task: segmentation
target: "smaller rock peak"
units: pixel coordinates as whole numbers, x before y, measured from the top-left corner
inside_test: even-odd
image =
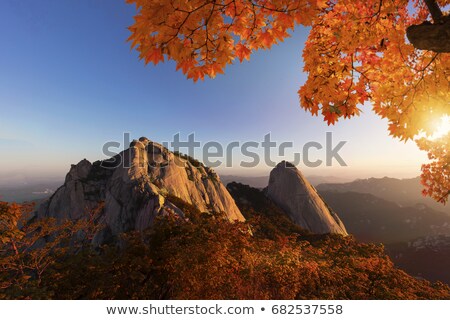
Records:
[[[270,172],[269,184],[266,190],[267,196],[286,212],[296,224],[309,231],[318,234],[324,234],[329,233],[336,234],[347,235],[345,227],[335,212],[330,209],[322,199],[315,189],[292,163],[286,161],[282,161]]]
[[[77,165],[78,166],[87,166],[91,165],[91,162],[86,159],[84,159],[80,161]]]
[[[70,181],[71,180],[75,180],[86,179],[88,176],[91,170],[92,166],[91,162],[86,159],[82,159],[77,165],[72,165],[70,170],[66,177],[66,182]]]

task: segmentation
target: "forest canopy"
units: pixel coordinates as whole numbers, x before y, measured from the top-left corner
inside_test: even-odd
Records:
[[[249,223],[233,223],[199,211],[195,207],[171,196],[172,200],[187,214],[188,220],[175,215],[159,217],[153,226],[144,232],[132,231],[123,234],[113,242],[99,246],[91,245],[92,236],[99,225],[89,216],[76,222],[59,223],[49,218],[26,222],[23,215],[17,220],[17,212],[26,213],[31,208],[0,202],[0,216],[11,217],[2,228],[7,231],[0,241],[0,299],[7,299],[446,299],[450,298],[450,288],[441,282],[432,283],[414,278],[395,267],[380,245],[358,243],[353,238],[334,235],[312,235],[295,225],[282,213],[272,205],[257,210],[262,192],[237,185],[250,200],[242,209]],[[17,229],[17,223],[26,225]]]

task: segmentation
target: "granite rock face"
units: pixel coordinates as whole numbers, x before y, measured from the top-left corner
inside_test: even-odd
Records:
[[[215,172],[195,161],[188,161],[188,157],[173,153],[163,146],[144,138],[133,141],[128,148],[113,158],[103,161],[98,161],[91,164],[88,160],[83,160],[72,167],[66,177],[65,183],[56,191],[54,195],[41,205],[37,213],[37,217],[53,217],[61,220],[68,219],[78,219],[101,207],[101,214],[99,220],[107,226],[94,238],[95,242],[102,243],[108,235],[115,235],[132,230],[143,230],[151,225],[156,216],[161,215],[175,214],[183,217],[184,213],[166,198],[170,195],[177,197],[190,204],[194,205],[201,211],[220,215],[230,221],[244,221],[245,219]]]
[[[293,165],[288,162],[283,161],[276,166],[270,173],[269,185],[266,190],[267,196],[286,212],[296,224],[313,233],[318,234],[328,234],[326,233],[348,235],[345,227],[335,212],[332,211],[321,198],[315,189],[306,179],[300,171]]]

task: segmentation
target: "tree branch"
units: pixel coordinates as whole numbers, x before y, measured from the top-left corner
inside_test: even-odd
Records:
[[[424,1],[428,8],[433,19],[434,23],[438,23],[442,22],[443,14],[440,8],[436,2],[436,0],[424,0]]]

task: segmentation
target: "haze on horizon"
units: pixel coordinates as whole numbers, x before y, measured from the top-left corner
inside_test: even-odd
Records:
[[[0,40],[9,48],[0,52],[0,130],[0,184],[18,184],[49,179],[63,179],[71,165],[85,158],[91,161],[107,158],[100,151],[106,141],[123,141],[123,132],[129,132],[133,138],[145,136],[157,142],[170,141],[177,132],[184,140],[193,131],[200,142],[216,141],[225,146],[233,141],[262,141],[264,135],[270,132],[274,141],[293,142],[296,152],[301,152],[304,144],[310,141],[324,143],[327,130],[333,132],[334,141],[347,141],[340,154],[349,166],[343,168],[336,164],[332,167],[300,168],[307,175],[334,176],[352,179],[387,176],[401,178],[414,177],[420,174],[420,165],[427,161],[426,154],[418,150],[414,143],[403,143],[388,136],[387,123],[373,114],[369,105],[363,106],[363,115],[328,128],[321,118],[313,117],[299,108],[297,90],[306,79],[302,71],[301,53],[307,34],[307,29],[299,27],[290,39],[268,51],[259,52],[253,56],[251,62],[233,65],[215,79],[195,84],[176,71],[173,63],[145,67],[126,41],[129,34],[126,28],[131,24],[135,8],[122,2],[62,1],[1,1],[0,9]],[[218,173],[251,176],[267,175],[270,169],[263,165],[248,169],[237,166],[243,155],[236,154],[233,168],[219,167]],[[323,159],[323,152],[311,155]]]

